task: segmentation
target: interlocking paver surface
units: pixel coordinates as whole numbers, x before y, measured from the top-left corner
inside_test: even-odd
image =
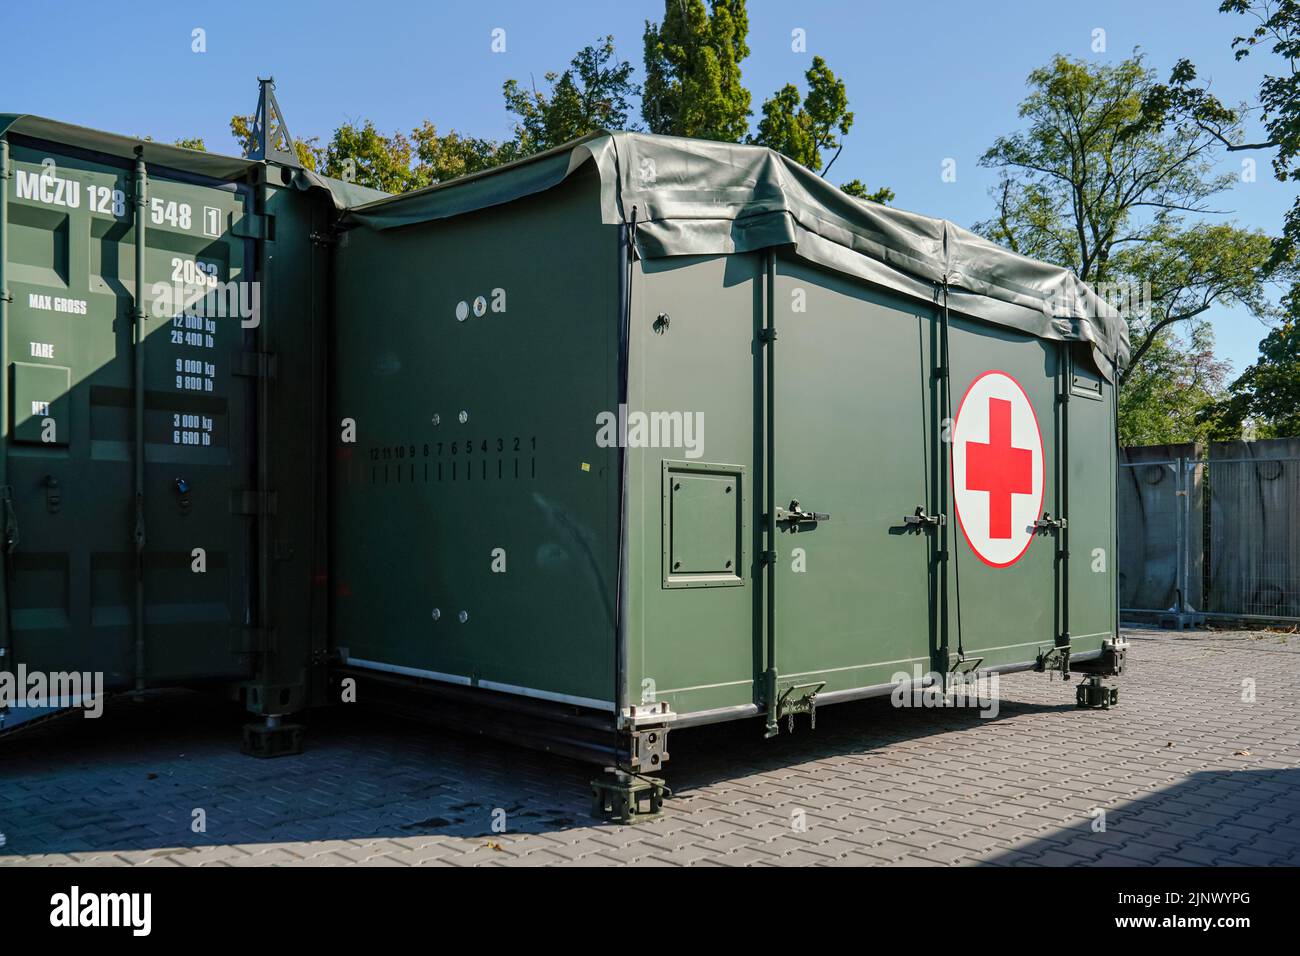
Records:
[[[1002,677],[999,714],[988,720],[969,710],[895,709],[887,698],[822,708],[814,732],[802,721],[795,734],[764,741],[758,721],[675,732],[667,777],[675,793],[662,820],[626,827],[590,818],[588,783],[597,768],[390,717],[353,705],[309,715],[306,753],[262,761],[238,753],[240,712],[210,697],[182,692],[112,702],[102,719],[62,718],[0,740],[0,865],[397,865],[401,866],[548,865],[1300,865],[1300,636],[1265,632],[1136,632],[1118,710],[1077,711],[1071,685],[1031,672]]]

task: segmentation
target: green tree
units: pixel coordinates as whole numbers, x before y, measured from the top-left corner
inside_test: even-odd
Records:
[[[1174,329],[1166,328],[1152,337],[1146,360],[1132,370],[1119,394],[1119,443],[1124,446],[1206,441],[1213,436],[1214,425],[1205,417],[1222,395],[1229,366],[1214,356],[1212,332],[1207,321],[1197,319],[1187,324],[1188,340],[1180,341]]]
[[[626,61],[617,61],[613,36],[606,36],[596,44],[583,47],[563,73],[549,72],[544,76],[550,91],[526,90],[515,79],[507,80],[503,89],[507,109],[518,117],[515,133],[515,146],[521,155],[552,148],[600,129],[620,130],[628,128],[630,100],[639,93],[639,88],[631,82],[633,67]]]
[[[895,197],[893,190],[887,187],[881,187],[871,192],[868,186],[859,179],[854,179],[841,185],[841,190],[850,195],[863,200],[886,204],[892,201]]]
[[[414,182],[416,187],[442,182],[481,171],[520,158],[521,154],[514,143],[502,143],[488,139],[466,136],[453,130],[441,136],[431,121],[426,121],[412,132],[411,138],[415,145],[416,162]]]
[[[755,136],[750,141],[778,150],[808,168],[825,175],[843,150],[842,138],[853,125],[854,115],[848,108],[848,97],[843,81],[838,79],[820,56],[816,56],[805,76],[808,87],[807,97],[802,98],[796,86],[788,83],[762,106],[762,116]],[[835,150],[834,156],[822,167],[822,150]]]
[[[1300,437],[1300,300],[1294,292],[1285,298],[1286,318],[1260,342],[1258,360],[1233,382],[1224,398],[1201,411],[1201,420],[1211,428],[1211,437],[1219,439],[1239,438],[1248,427],[1256,437]]]
[[[646,21],[643,37],[645,76],[641,115],[651,132],[740,143],[747,133],[752,97],[742,83],[740,63],[750,54],[747,44],[748,19],[744,0],[712,0],[707,10],[703,0],[666,0],[662,24]]]
[[[1258,98],[1259,120],[1266,134],[1263,140],[1247,141],[1236,119],[1237,115],[1198,82],[1195,66],[1188,60],[1178,61],[1167,84],[1157,85],[1150,98],[1163,109],[1211,137],[1228,152],[1275,150],[1271,166],[1278,181],[1300,181],[1300,0],[1222,0],[1219,12],[1243,16],[1251,23],[1248,31],[1230,41],[1237,60],[1267,52],[1276,57],[1276,69],[1271,60],[1260,83]],[[1270,265],[1275,281],[1291,283],[1290,291],[1282,300],[1283,323],[1261,341],[1259,358],[1231,385],[1227,398],[1202,412],[1202,417],[1213,425],[1215,438],[1236,438],[1249,426],[1258,435],[1300,436],[1300,334],[1296,330],[1300,312],[1300,284],[1297,280],[1296,260],[1300,247],[1300,200],[1298,196],[1284,218],[1282,235],[1274,240]]]
[[[1243,305],[1251,314],[1267,320],[1277,312],[1268,295],[1272,277],[1280,273],[1271,264],[1272,239],[1262,231],[1244,229],[1229,223],[1199,223],[1185,228],[1167,223],[1151,231],[1145,242],[1130,245],[1113,254],[1111,275],[1119,278],[1118,287],[1136,291],[1139,307],[1128,310],[1132,348],[1129,369],[1138,369],[1163,330],[1175,324],[1199,317],[1216,305]],[[1103,295],[1113,290],[1108,281],[1100,284]]]
[[[183,138],[175,140],[175,145],[181,147],[197,151],[207,151],[204,138]]]
[[[996,140],[980,162],[1002,172],[995,191],[996,215],[976,226],[978,232],[1023,254],[1065,266],[1112,298],[1117,291],[1143,307],[1128,314],[1134,351],[1125,380],[1131,379],[1155,347],[1175,348],[1179,338],[1162,334],[1177,323],[1196,319],[1215,305],[1241,304],[1261,315],[1268,309],[1265,286],[1273,277],[1267,236],[1225,223],[1211,223],[1199,217],[1216,215],[1208,200],[1232,184],[1233,175],[1213,173],[1220,140],[1161,95],[1153,73],[1137,55],[1116,64],[1091,64],[1059,56],[1029,75],[1029,94],[1019,109],[1027,128]],[[1219,117],[1222,132],[1231,136],[1241,127],[1238,114],[1224,110]],[[1203,343],[1209,330],[1203,329],[1192,338]]]
[[[1221,13],[1237,13],[1254,22],[1247,34],[1235,36],[1231,42],[1237,61],[1266,50],[1278,58],[1278,73],[1267,72],[1261,81],[1258,95],[1259,119],[1266,133],[1265,140],[1246,142],[1235,111],[1226,107],[1207,88],[1198,85],[1196,68],[1188,59],[1178,61],[1168,83],[1154,88],[1152,96],[1159,105],[1210,136],[1230,152],[1276,150],[1271,166],[1278,181],[1300,181],[1300,0],[1223,0],[1218,8]],[[1280,262],[1293,256],[1300,243],[1300,196],[1285,217],[1283,235],[1276,241],[1275,256]]]
[[[320,171],[326,175],[393,193],[405,192],[424,184],[415,169],[416,151],[412,138],[400,132],[387,135],[380,132],[372,121],[366,120],[360,123],[346,123],[338,128],[324,150]]]

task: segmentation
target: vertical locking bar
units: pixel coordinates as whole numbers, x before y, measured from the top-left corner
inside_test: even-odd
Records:
[[[765,542],[763,551],[773,559],[764,561],[765,608],[766,650],[767,663],[765,695],[766,707],[766,737],[779,735],[777,687],[777,603],[776,586],[778,570],[775,558],[776,550],[775,438],[774,421],[775,399],[774,383],[776,330],[775,321],[775,251],[769,248],[766,253],[765,279],[763,292],[764,336],[764,426],[763,447],[765,458],[765,520],[762,531]]]
[[[135,670],[134,686],[137,693],[145,689],[144,554],[146,536],[144,503],[145,489],[145,432],[144,428],[145,348],[147,334],[145,301],[145,274],[147,201],[148,183],[146,166],[142,154],[143,148],[137,146],[135,168],[135,253],[133,315],[133,349],[135,516],[134,539],[136,569],[134,631]]]
[[[9,243],[9,225],[8,202],[10,171],[10,146],[7,136],[0,135],[0,374],[8,376],[9,305],[11,298],[7,284],[7,262]],[[8,658],[12,656],[12,643],[9,609],[9,582],[12,572],[12,545],[6,532],[0,571],[0,669],[9,664]],[[9,388],[6,382],[0,384],[0,489],[3,493],[6,524],[12,508],[7,478],[7,462],[9,451]]]
[[[1070,642],[1069,521],[1069,470],[1070,466],[1069,433],[1069,417],[1071,382],[1073,373],[1069,346],[1063,343],[1059,347],[1058,377],[1059,413],[1059,435],[1057,445],[1057,461],[1058,489],[1057,513],[1059,522],[1056,541],[1057,550],[1058,580],[1060,599],[1060,625],[1056,642],[1060,646],[1068,647]]]

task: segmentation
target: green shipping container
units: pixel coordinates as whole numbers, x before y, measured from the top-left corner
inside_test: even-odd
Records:
[[[1089,675],[1079,703],[1112,703],[1098,678],[1121,670],[1125,651],[1116,631],[1115,371],[1128,357],[1125,323],[1067,271],[1018,256],[945,222],[854,199],[771,150],[644,135],[603,133],[509,167],[348,210],[334,255],[330,398],[337,453],[330,483],[331,639],[342,674],[405,706],[434,711],[456,723],[643,771],[667,760],[667,729],[762,715],[769,735],[817,706],[985,672],[1033,668]]]
[[[342,205],[383,195],[310,175],[286,152],[279,161],[234,159],[90,130],[32,116],[0,115],[3,191],[0,207],[0,365],[6,377],[0,405],[3,587],[0,591],[0,669],[15,674],[100,673],[105,691],[200,683],[225,685],[256,714],[281,716],[322,695],[325,679],[311,668],[325,653],[324,321],[328,251],[318,243]],[[16,708],[0,718],[11,726],[31,714]]]

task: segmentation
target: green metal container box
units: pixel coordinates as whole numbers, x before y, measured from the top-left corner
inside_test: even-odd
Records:
[[[324,323],[328,253],[318,242],[344,202],[383,195],[328,182],[286,163],[234,159],[76,127],[31,116],[0,116],[0,289],[4,292],[0,328],[0,482],[3,576],[0,598],[0,671],[100,673],[105,691],[187,684],[225,684],[257,714],[282,715],[322,697],[325,648]]]
[[[330,495],[331,641],[344,675],[464,725],[643,771],[664,762],[666,729],[761,714],[769,732],[820,705],[982,672],[1032,668],[1101,676],[1122,669],[1115,585],[1115,369],[1128,355],[1123,323],[1068,272],[1016,256],[943,222],[851,199],[783,157],[762,149],[631,134],[600,134],[518,165],[346,211],[334,253],[330,396],[336,453]]]

